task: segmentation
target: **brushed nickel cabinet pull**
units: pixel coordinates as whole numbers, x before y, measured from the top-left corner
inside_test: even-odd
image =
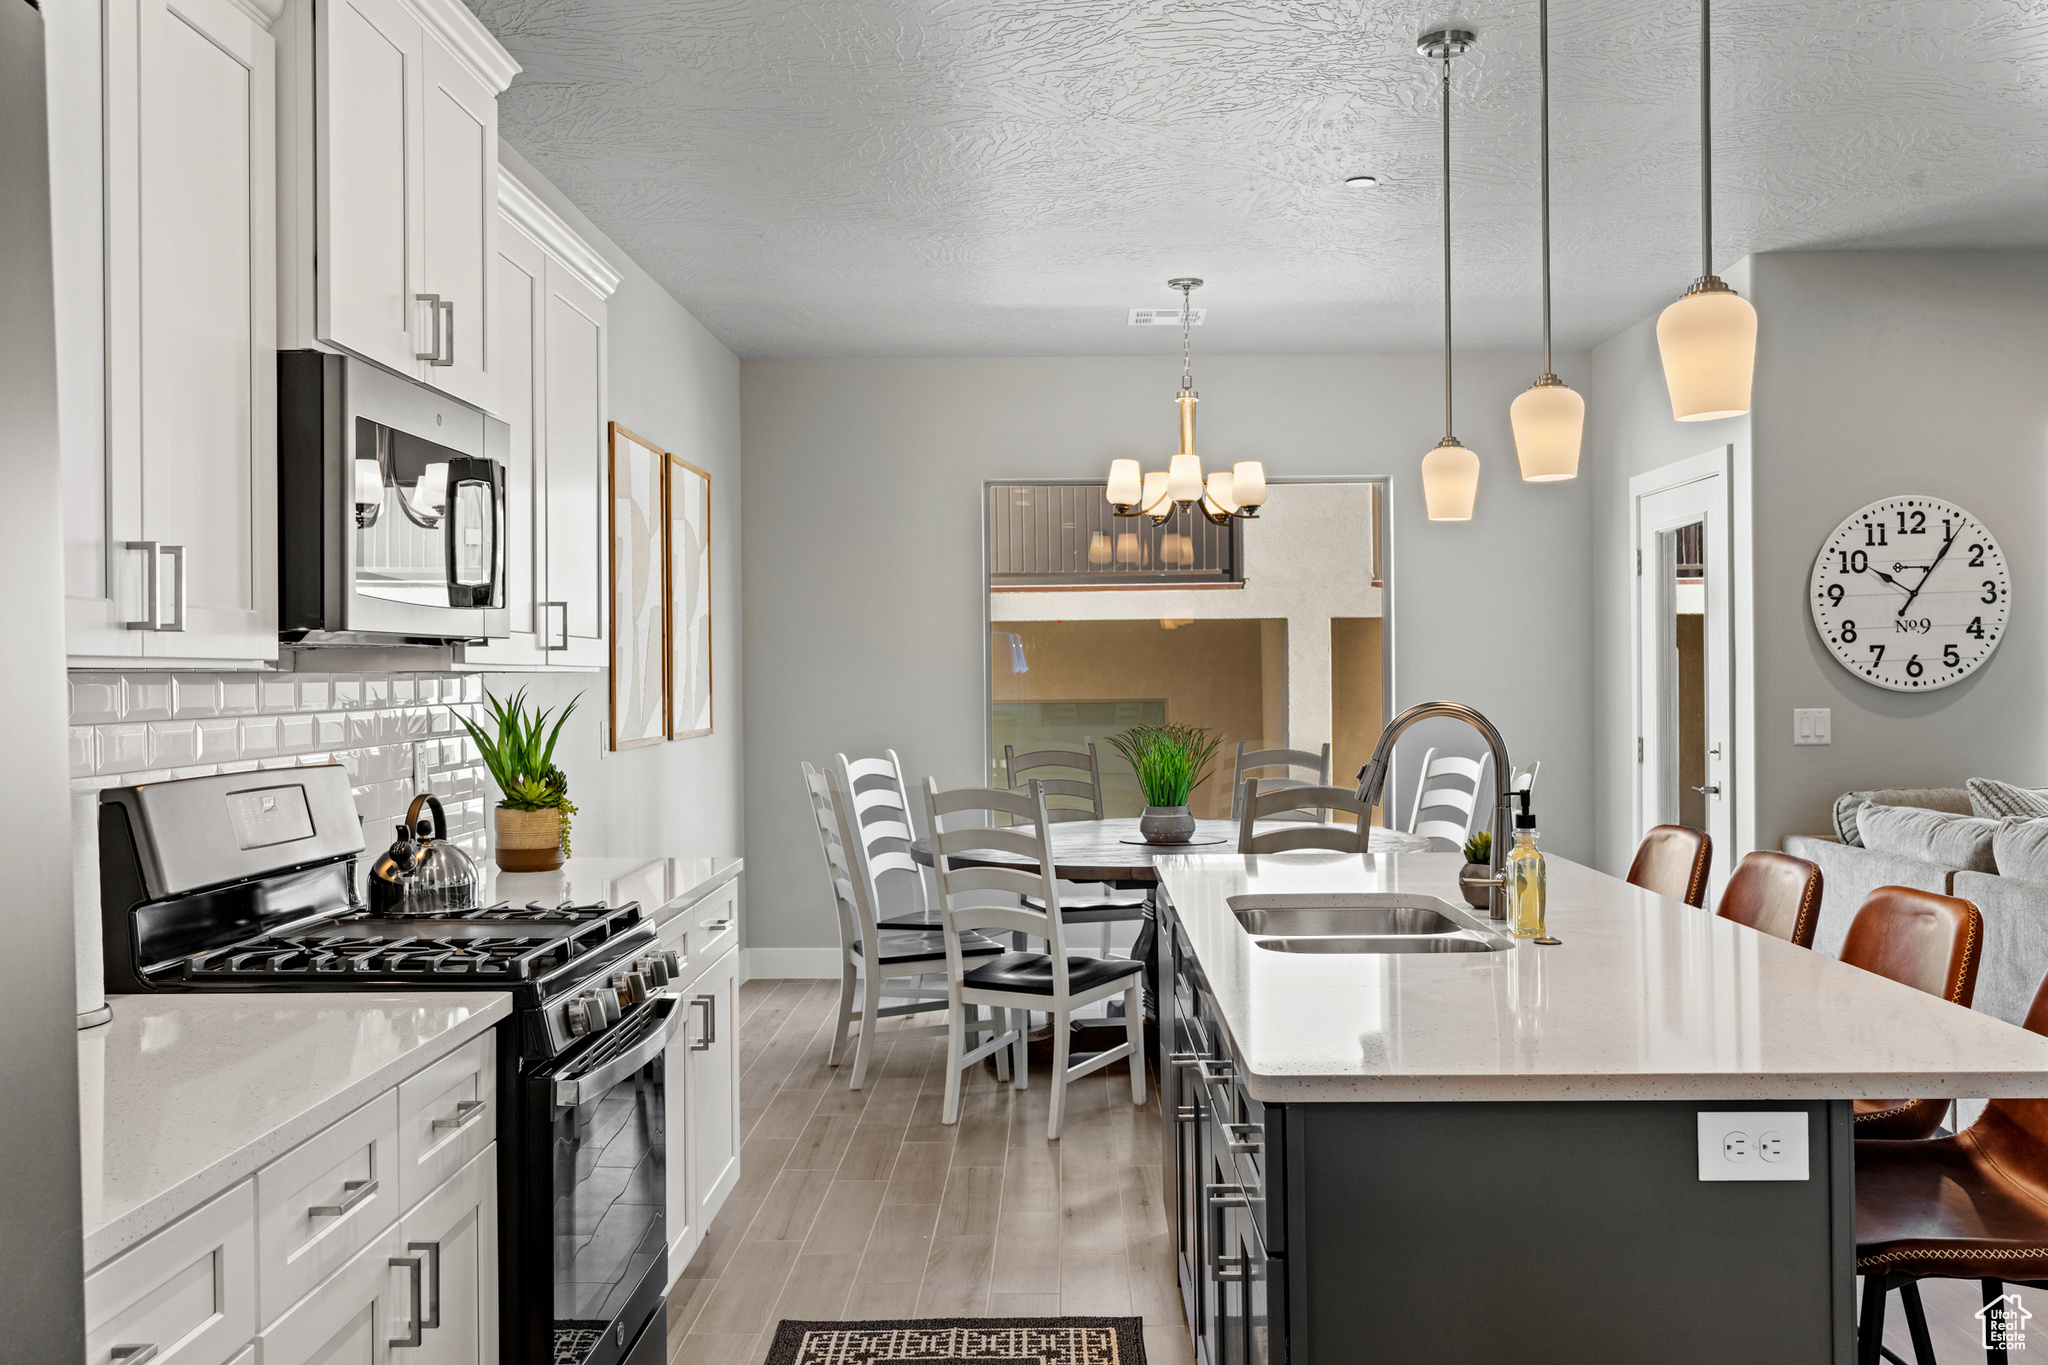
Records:
[[[337,1204],[308,1206],[308,1215],[316,1217],[336,1217],[346,1214],[377,1193],[380,1181],[374,1179],[344,1181],[344,1196]]]

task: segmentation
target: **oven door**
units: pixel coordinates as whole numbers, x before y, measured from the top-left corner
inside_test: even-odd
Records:
[[[653,1320],[659,1330],[662,1290],[667,1281],[666,1198],[666,1052],[687,1013],[680,997],[660,993],[550,1070],[535,1073],[530,1082],[551,1092],[553,1323],[552,1360],[558,1365],[617,1365]]]

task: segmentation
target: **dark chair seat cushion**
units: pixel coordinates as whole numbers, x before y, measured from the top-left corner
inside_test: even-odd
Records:
[[[1957,1137],[1912,1141],[1856,1141],[1855,1214],[1858,1270],[1865,1273],[1894,1273],[1951,1278],[1998,1278],[2013,1282],[2048,1279],[2048,1202],[2030,1177],[2010,1170],[2016,1150],[1998,1151],[1999,1124],[1981,1122]]]
[[[964,984],[970,987],[1047,995],[1053,994],[1053,959],[1044,953],[1010,952],[964,973]],[[1108,982],[1142,972],[1144,963],[1134,960],[1069,956],[1067,960],[1069,993],[1077,994]]]
[[[923,931],[885,931],[878,935],[878,960],[883,964],[930,959],[943,959],[946,954],[945,936],[941,930]],[[979,934],[962,934],[960,948],[963,957],[984,957],[1003,953],[1001,946]]]

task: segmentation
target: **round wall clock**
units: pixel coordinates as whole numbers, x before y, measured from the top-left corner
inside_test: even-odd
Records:
[[[1847,517],[1824,543],[1812,570],[1809,605],[1816,629],[1838,661],[1856,675],[1884,688],[1908,692],[1937,689],[1962,680],[1988,659],[2002,637],[2010,605],[2010,579],[2000,545],[1978,519],[1955,505],[1925,496],[1899,496],[1872,503]]]

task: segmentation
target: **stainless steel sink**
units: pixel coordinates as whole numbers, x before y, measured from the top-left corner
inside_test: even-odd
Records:
[[[1453,933],[1463,927],[1434,908],[1419,904],[1375,906],[1253,909],[1234,909],[1237,919],[1250,934],[1264,936],[1436,935]]]
[[[1491,934],[1480,935],[1462,931],[1454,934],[1437,935],[1258,938],[1254,940],[1257,947],[1269,951],[1302,954],[1401,954],[1489,952],[1512,948],[1513,940],[1503,935]]]
[[[1470,913],[1437,897],[1410,893],[1329,893],[1284,895],[1239,895],[1228,899],[1230,910],[1259,947],[1268,951],[1317,954],[1389,954],[1489,952],[1513,947],[1513,940]]]

